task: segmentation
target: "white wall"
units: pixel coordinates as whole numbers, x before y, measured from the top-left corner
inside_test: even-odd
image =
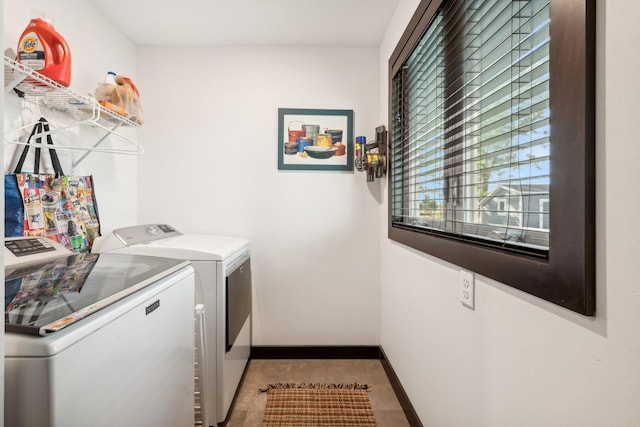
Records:
[[[51,17],[56,30],[64,37],[70,48],[72,60],[71,89],[79,94],[92,94],[109,69],[132,78],[137,84],[137,55],[136,46],[123,36],[91,3],[78,0],[4,0],[4,10],[3,50],[11,49],[16,52],[20,36],[31,19],[37,17]],[[59,151],[65,173],[93,174],[103,235],[115,228],[134,224],[136,220],[137,180],[137,157],[93,152],[72,171],[70,164],[86,151],[71,151]],[[30,104],[23,108],[17,97],[9,95],[4,105],[5,131],[28,125],[39,118]],[[64,135],[54,135],[54,142],[74,146],[92,146],[104,133],[93,127],[77,126]],[[72,124],[65,117],[42,108],[41,112],[54,126],[63,127]],[[4,143],[4,168],[6,172],[13,165],[12,158],[16,145]],[[100,147],[135,149],[130,145],[126,146],[114,137],[109,137]],[[123,134],[135,139],[138,132],[133,129],[123,129]],[[7,137],[12,138],[16,135],[10,132]],[[140,90],[144,92],[144,85],[140,85]]]
[[[460,305],[457,267],[389,241],[386,236],[386,200],[381,209],[382,249],[381,343],[423,423],[429,426],[637,426],[640,419],[640,335],[640,293],[633,277],[638,251],[636,242],[640,234],[636,214],[640,205],[633,183],[640,181],[640,152],[637,134],[637,95],[640,89],[637,79],[640,63],[637,53],[640,35],[636,17],[640,16],[640,3],[630,0],[611,2],[598,1],[597,48],[597,315],[593,318],[583,317],[483,277],[476,277],[476,310],[472,311]],[[383,82],[387,80],[387,60],[417,5],[418,0],[402,0],[381,47],[380,68]],[[381,95],[382,118],[387,114],[386,85],[382,83]]]
[[[278,108],[354,109],[354,134],[373,138],[378,121],[378,48],[306,47],[282,47],[222,47],[199,49],[140,48],[140,76],[145,85],[144,104],[147,130],[141,135],[146,151],[139,161],[139,222],[166,222],[185,232],[200,232],[243,236],[251,241],[254,288],[253,345],[379,345],[379,183],[367,184],[364,174],[357,172],[279,171],[277,167]]]

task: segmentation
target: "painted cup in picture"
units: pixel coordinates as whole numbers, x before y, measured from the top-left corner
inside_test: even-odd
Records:
[[[293,155],[297,153],[297,142],[286,142],[284,146],[284,154],[289,155]]]
[[[342,142],[342,137],[343,131],[341,130],[328,130],[330,129],[323,131],[327,134],[330,134],[332,138],[332,142],[335,143],[333,144]]]
[[[304,137],[305,138],[298,138],[297,143],[297,149],[298,153],[304,153],[304,147],[313,145],[313,139]]]
[[[318,125],[308,125],[306,124],[302,126],[302,127],[305,132],[305,137],[308,138],[315,140],[316,136],[318,135],[320,126]]]
[[[297,143],[298,138],[304,137],[305,135],[305,131],[303,130],[288,130],[288,141],[292,143]]]
[[[333,143],[332,142],[332,136],[328,134],[318,134],[316,137],[315,145],[317,146],[326,147],[332,147]]]

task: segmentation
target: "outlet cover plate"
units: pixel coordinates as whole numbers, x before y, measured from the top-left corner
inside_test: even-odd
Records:
[[[474,273],[470,271],[466,270],[460,270],[459,281],[460,282],[461,302],[463,305],[473,310],[475,303],[475,292]]]

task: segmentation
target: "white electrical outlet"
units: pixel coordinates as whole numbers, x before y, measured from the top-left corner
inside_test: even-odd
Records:
[[[461,301],[462,304],[474,310],[475,289],[474,278],[474,273],[470,271],[464,270],[460,270]]]

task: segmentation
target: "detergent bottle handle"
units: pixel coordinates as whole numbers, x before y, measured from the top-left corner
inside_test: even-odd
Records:
[[[59,64],[63,62],[65,58],[66,52],[65,47],[60,43],[56,43],[53,49],[52,48],[53,54],[53,61],[57,64]]]

